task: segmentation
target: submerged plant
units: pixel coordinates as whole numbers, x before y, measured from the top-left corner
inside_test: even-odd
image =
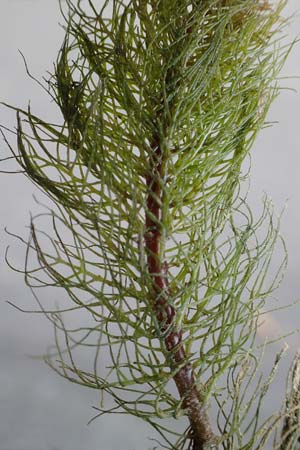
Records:
[[[94,389],[103,395],[98,413],[115,412],[131,414],[151,424],[164,440],[163,448],[200,450],[210,448],[262,450],[285,414],[285,421],[273,448],[296,449],[299,425],[299,382],[288,408],[260,424],[260,408],[278,363],[278,357],[268,380],[258,379],[254,339],[259,313],[267,297],[280,282],[285,260],[271,281],[267,276],[274,247],[279,236],[269,200],[265,201],[262,215],[256,220],[252,215],[240,182],[248,176],[242,166],[258,131],[262,128],[270,104],[278,92],[276,78],[289,50],[281,44],[280,31],[284,23],[280,16],[285,1],[272,6],[265,0],[187,0],[75,1],[68,0],[62,9],[66,22],[66,35],[46,89],[59,108],[62,116],[61,124],[51,124],[28,111],[17,108],[17,153],[5,137],[24,173],[52,199],[55,206],[48,209],[54,231],[50,236],[39,230],[38,219],[32,221],[25,268],[26,284],[33,288],[52,286],[64,289],[73,305],[51,311],[40,308],[54,324],[57,350],[46,357],[47,363],[68,380]],[[76,363],[77,349],[87,350],[91,364],[84,369]],[[105,392],[116,402],[111,409],[105,407]],[[79,311],[81,326],[72,326],[72,315]],[[208,407],[213,402],[217,416],[209,418]],[[185,433],[178,429],[178,420],[187,421]],[[29,264],[34,253],[37,263],[33,268]],[[256,384],[254,393],[250,392],[252,379]]]

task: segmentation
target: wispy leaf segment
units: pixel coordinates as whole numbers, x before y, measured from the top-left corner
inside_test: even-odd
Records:
[[[240,188],[242,166],[257,133],[264,124],[269,105],[278,92],[275,79],[288,51],[280,45],[281,11],[285,2],[272,6],[265,0],[189,0],[67,1],[61,6],[66,22],[66,35],[47,89],[62,113],[62,125],[50,124],[27,111],[18,110],[18,152],[15,156],[27,174],[57,205],[50,212],[54,230],[46,243],[36,225],[32,223],[28,254],[35,252],[38,264],[34,269],[26,265],[26,282],[30,287],[51,286],[63,288],[74,305],[63,311],[44,311],[55,324],[57,351],[46,359],[64,378],[108,394],[115,401],[111,410],[101,403],[99,414],[112,411],[132,414],[150,423],[165,441],[159,446],[175,450],[217,448],[240,450],[264,448],[279,419],[273,416],[260,428],[259,410],[274,372],[266,381],[259,380],[254,395],[248,395],[249,383],[256,375],[256,361],[251,349],[259,309],[280,280],[282,265],[272,281],[266,276],[278,232],[268,200],[260,219],[254,220]],[[83,347],[93,356],[91,367],[84,369],[76,363],[76,350]],[[64,319],[82,310],[82,321],[79,327],[67,327]],[[217,404],[218,416],[209,418],[207,410],[209,402]],[[187,431],[179,431],[178,423],[187,420]]]

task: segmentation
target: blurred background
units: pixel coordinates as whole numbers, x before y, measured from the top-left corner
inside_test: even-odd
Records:
[[[103,417],[88,426],[87,422],[95,415],[92,406],[97,406],[97,393],[72,384],[60,378],[42,362],[31,356],[44,354],[46,347],[53,342],[53,331],[49,322],[40,315],[24,314],[12,308],[6,301],[11,301],[26,309],[34,309],[36,305],[29,290],[25,287],[23,276],[10,270],[5,262],[6,247],[10,245],[10,259],[21,269],[24,261],[24,249],[20,242],[5,233],[5,226],[10,232],[27,236],[30,216],[42,210],[34,201],[33,194],[41,195],[23,175],[0,175],[0,391],[0,450],[115,450],[121,447],[128,450],[138,450],[155,447],[155,443],[146,439],[154,434],[143,423],[127,417]],[[250,205],[254,211],[260,211],[264,192],[272,198],[278,215],[286,205],[281,224],[281,232],[285,239],[289,255],[288,269],[281,287],[276,293],[278,307],[292,303],[300,298],[300,206],[300,146],[299,141],[300,119],[300,79],[294,78],[300,75],[300,44],[296,44],[281,74],[281,94],[274,103],[268,117],[273,126],[262,131],[253,149],[252,156],[251,186],[249,196]],[[45,92],[27,76],[20,51],[24,54],[32,74],[39,79],[51,72],[64,34],[57,0],[0,0],[0,100],[26,109],[29,101],[35,114],[51,121],[57,117],[56,107],[49,99]],[[275,344],[267,351],[264,370],[272,363],[275,354],[287,341],[289,348],[265,408],[265,414],[271,413],[278,408],[283,395],[286,374],[291,358],[300,347],[299,335],[294,334]],[[259,332],[260,339],[268,338],[272,339],[281,334],[285,335],[299,328],[300,303],[292,308],[266,315]],[[0,106],[0,124],[11,128],[15,127],[15,113]],[[286,43],[292,41],[300,30],[300,16],[296,15],[287,29]],[[284,16],[294,14],[299,6],[299,0],[288,0]],[[0,145],[0,156],[8,154],[2,139]],[[48,301],[58,301],[51,297],[51,291],[41,295]]]

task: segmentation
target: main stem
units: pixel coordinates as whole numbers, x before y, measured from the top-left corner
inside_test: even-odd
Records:
[[[149,170],[146,180],[148,193],[147,201],[145,243],[146,249],[148,271],[152,279],[153,299],[153,306],[160,328],[160,332],[164,334],[164,342],[167,350],[170,354],[170,363],[172,371],[176,371],[174,380],[190,421],[192,450],[204,450],[206,444],[211,443],[214,437],[209,421],[203,398],[196,385],[194,372],[191,364],[187,359],[182,337],[182,330],[175,329],[174,322],[176,311],[174,307],[170,302],[170,294],[168,286],[168,270],[166,262],[162,260],[162,213],[164,202],[163,185],[164,181],[163,164],[163,156],[159,136],[155,136],[151,144],[152,153],[149,159]]]

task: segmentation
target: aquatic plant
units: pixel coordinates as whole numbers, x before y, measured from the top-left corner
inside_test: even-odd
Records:
[[[47,363],[58,373],[69,380],[100,392],[102,397],[97,416],[110,412],[130,414],[147,422],[159,433],[163,448],[202,450],[215,447],[229,450],[264,449],[276,429],[280,429],[273,448],[296,449],[299,430],[299,364],[296,359],[290,388],[285,412],[276,413],[264,423],[260,423],[260,409],[279,362],[279,354],[267,380],[258,377],[258,359],[254,341],[258,317],[267,298],[280,282],[286,259],[272,278],[267,277],[274,247],[281,240],[270,202],[266,198],[261,216],[255,220],[250,210],[242,182],[249,176],[244,164],[257,133],[264,125],[268,109],[279,90],[276,79],[290,48],[281,43],[283,1],[271,6],[266,0],[186,0],[76,1],[61,2],[66,34],[52,74],[44,87],[61,112],[61,124],[52,124],[28,111],[13,107],[17,113],[17,149],[4,137],[21,169],[55,204],[48,210],[53,232],[49,235],[39,229],[39,218],[32,220],[24,273],[27,285],[34,289],[52,286],[65,290],[71,303],[66,307],[45,309],[36,295],[42,311],[54,324],[56,349],[46,356]],[[75,361],[78,350],[89,354],[90,367],[83,368]],[[72,315],[80,312],[81,324],[72,327]],[[115,401],[113,408],[105,407],[106,394]],[[212,402],[217,417],[209,417],[208,406]],[[186,432],[178,428],[178,421],[186,422]]]

